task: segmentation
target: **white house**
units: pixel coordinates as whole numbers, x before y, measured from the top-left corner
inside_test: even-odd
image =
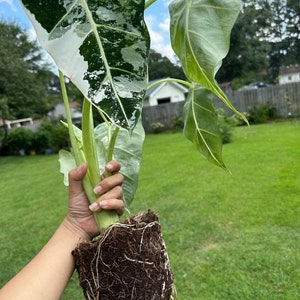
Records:
[[[279,84],[285,84],[295,82],[300,82],[300,65],[292,65],[294,66],[281,67],[279,71]]]
[[[65,108],[63,103],[57,103],[53,108],[48,114],[49,117],[52,118],[57,118],[62,117],[66,118],[66,113]],[[72,120],[76,122],[81,120],[82,114],[80,111],[79,106],[80,106],[79,103],[73,101],[69,103]]]
[[[176,82],[163,82],[159,84],[148,90],[147,90],[144,102],[144,107],[150,106],[154,106],[159,105],[165,103],[171,103],[183,101],[185,100],[185,96],[188,91],[188,89],[182,85]],[[156,80],[154,81],[149,82],[149,86],[156,82],[160,80]]]

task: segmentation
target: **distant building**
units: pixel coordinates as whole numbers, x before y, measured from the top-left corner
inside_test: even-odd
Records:
[[[22,118],[24,119],[10,120],[0,120],[0,127],[2,127],[6,126],[8,130],[20,127],[26,127],[26,128],[30,127],[34,124],[32,118]]]
[[[231,82],[223,82],[225,83],[220,83],[219,86],[224,93],[227,94],[231,94],[233,92]]]
[[[54,119],[62,117],[66,119],[66,113],[65,108],[63,103],[57,103],[53,108],[48,114],[48,116],[52,119]],[[81,120],[82,116],[82,114],[80,110],[80,104],[74,101],[69,103],[71,115],[72,120],[76,123],[76,122]]]
[[[279,84],[285,84],[295,82],[300,82],[300,65],[292,65],[294,66],[281,67],[279,71]]]
[[[171,103],[183,101],[185,100],[188,89],[184,86],[176,82],[163,82],[159,84],[148,90],[147,90],[144,102],[144,107],[154,106],[166,103]],[[149,86],[154,83],[160,80],[157,80],[149,82]]]

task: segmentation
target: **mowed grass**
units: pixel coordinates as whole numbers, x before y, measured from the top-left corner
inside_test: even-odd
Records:
[[[207,162],[180,133],[172,134],[148,135],[145,142],[138,190],[131,208],[133,214],[150,208],[158,213],[175,277],[179,300],[216,299],[300,299],[300,124],[292,122],[269,124],[235,128],[234,142],[223,147],[224,160],[232,175]],[[62,177],[58,172],[57,156],[18,157],[0,158],[0,168],[1,172],[0,193],[1,208],[0,217],[0,285],[2,285],[28,261],[29,261],[49,238],[66,213],[67,191],[62,182]],[[62,299],[83,299],[82,294],[75,275]]]

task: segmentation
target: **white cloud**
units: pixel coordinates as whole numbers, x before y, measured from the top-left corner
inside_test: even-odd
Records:
[[[170,17],[166,18],[163,20],[164,21],[160,23],[159,26],[164,32],[168,32],[169,34],[170,26],[170,18],[168,18]]]
[[[173,50],[171,46],[169,34],[169,27],[170,19],[166,18],[162,20],[159,22],[156,17],[157,16],[151,15],[149,15],[145,17],[145,18],[150,36],[151,42],[151,48],[162,54],[162,55],[167,57],[172,61],[174,61],[174,57],[175,55]]]
[[[31,28],[27,30],[26,33],[28,37],[29,41],[35,41],[37,38],[35,30],[32,28]]]
[[[9,5],[11,10],[14,11],[18,10],[17,9],[14,4],[13,1],[14,0],[0,0],[0,4],[3,3],[5,3]]]

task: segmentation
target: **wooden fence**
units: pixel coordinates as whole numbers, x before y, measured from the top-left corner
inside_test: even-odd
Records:
[[[276,85],[263,88],[241,91],[236,91],[226,94],[235,108],[244,114],[254,107],[259,107],[263,105],[270,105],[276,108],[276,111],[278,115],[284,118],[291,116],[296,116],[300,114],[300,82],[296,83],[292,83],[283,85]],[[175,119],[182,116],[184,102],[179,102],[177,103],[161,104],[161,105],[150,107],[144,107],[142,114],[143,125],[147,133],[153,132],[153,124],[158,122],[164,125],[166,129],[172,128]],[[233,114],[229,110],[224,107],[224,105],[220,100],[216,99],[214,103],[215,108],[224,108],[226,112]]]

